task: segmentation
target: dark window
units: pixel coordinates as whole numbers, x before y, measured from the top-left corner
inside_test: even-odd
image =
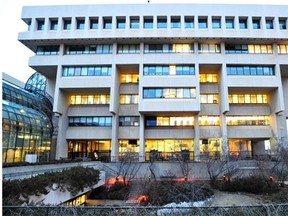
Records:
[[[125,18],[117,18],[117,29],[125,29],[125,27],[126,23]]]
[[[266,29],[273,29],[274,28],[273,23],[273,19],[266,19]]]
[[[98,18],[94,18],[92,19],[91,17],[90,22],[90,29],[98,29]]]
[[[37,30],[44,30],[44,24],[45,24],[44,20],[38,20],[37,23]]]
[[[226,18],[226,29],[234,29],[234,18]]]
[[[181,27],[180,18],[181,17],[171,17],[171,28],[180,28]]]
[[[247,29],[247,18],[240,18],[239,21],[239,28],[242,29]]]
[[[282,18],[279,18],[279,29],[282,30],[286,29],[287,28],[286,25],[286,19]]]
[[[64,20],[64,27],[63,25],[64,30],[71,30],[71,20]]]
[[[103,18],[103,28],[106,29],[112,29],[112,18]]]
[[[163,17],[159,18],[158,16],[157,21],[157,28],[167,28],[167,18],[166,17],[164,18],[165,17],[161,18]]]
[[[260,19],[258,18],[252,18],[252,21],[253,29],[260,29]]]
[[[147,29],[153,28],[153,17],[144,17],[144,28],[149,28]]]
[[[77,29],[83,30],[85,26],[85,20],[83,19],[77,19]]]
[[[51,20],[50,23],[51,21],[50,26],[50,30],[57,30],[58,26],[58,20]]]
[[[207,18],[199,18],[198,21],[198,25],[200,29],[203,29],[208,28]]]
[[[221,28],[221,19],[219,18],[212,18],[212,28],[217,29]]]
[[[187,29],[191,28],[194,28],[194,18],[192,17],[185,17],[184,20],[184,24],[185,28],[189,28]]]
[[[139,21],[139,17],[131,17],[130,20],[130,28],[133,29],[138,29],[140,26]]]

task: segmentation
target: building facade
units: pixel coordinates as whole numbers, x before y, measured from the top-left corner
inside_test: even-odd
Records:
[[[36,162],[46,162],[50,160],[50,154],[53,129],[52,116],[53,112],[52,108],[53,100],[47,98],[45,94],[46,78],[38,73],[33,74],[28,80],[26,84],[22,83],[6,74],[3,72],[2,83],[2,163]]]
[[[58,133],[56,149],[56,159],[67,158],[89,157],[93,160],[109,160],[116,161],[128,155],[140,161],[157,160],[201,160],[209,156],[217,159],[224,155],[237,159],[249,159],[275,153],[279,146],[287,145],[288,89],[288,6],[252,5],[141,4],[139,5],[89,5],[67,6],[31,6],[23,8],[22,19],[27,25],[27,31],[19,33],[18,39],[36,54],[29,59],[29,65],[48,79],[47,90],[54,98],[53,111],[58,118]]]

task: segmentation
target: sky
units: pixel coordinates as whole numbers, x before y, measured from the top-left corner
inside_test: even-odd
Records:
[[[0,20],[1,32],[0,37],[1,41],[0,52],[0,72],[4,72],[25,83],[27,80],[35,71],[28,66],[29,57],[33,56],[35,54],[18,41],[18,33],[27,30],[27,26],[21,19],[22,6],[39,5],[61,5],[84,4],[111,4],[115,3],[120,4],[128,4],[132,3],[141,4],[147,4],[148,0],[0,0]],[[288,5],[288,0],[150,0],[150,4],[167,3],[213,3],[236,4],[283,4]]]

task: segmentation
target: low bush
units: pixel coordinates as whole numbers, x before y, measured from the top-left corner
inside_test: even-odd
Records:
[[[239,192],[247,192],[256,194],[265,193],[274,193],[278,191],[279,189],[278,184],[262,177],[260,176],[250,176],[248,177],[236,178],[229,181],[223,181],[220,185],[219,183],[220,187],[219,189],[224,191]]]
[[[100,171],[92,168],[77,167],[73,167],[73,168],[59,172],[51,172],[37,175],[31,178],[19,180],[13,180],[3,181],[3,205],[20,205],[24,203],[29,203],[29,195],[34,195],[49,194],[50,190],[54,190],[53,185],[65,192],[67,190],[73,195],[75,195],[86,187],[90,187],[98,183],[100,179]]]

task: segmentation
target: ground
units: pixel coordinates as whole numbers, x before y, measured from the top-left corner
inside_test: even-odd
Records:
[[[256,205],[260,205],[264,203],[265,201],[260,195],[256,195],[252,194],[235,192],[233,193],[218,191],[214,191],[215,194],[210,202],[205,205],[210,206],[234,206],[232,205],[239,206]]]

